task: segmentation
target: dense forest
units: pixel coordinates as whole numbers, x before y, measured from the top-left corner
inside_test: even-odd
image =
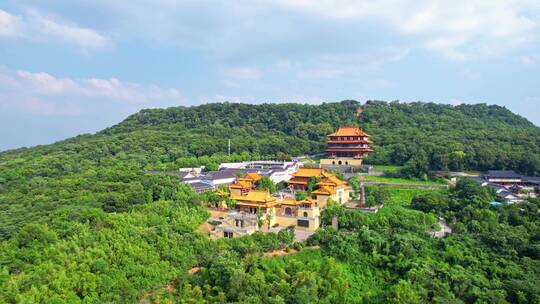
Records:
[[[148,302],[211,303],[359,303],[382,302],[407,303],[429,302],[444,303],[536,303],[540,301],[540,232],[537,201],[495,208],[489,205],[492,194],[464,180],[448,192],[415,194],[393,197],[400,205],[376,216],[348,211],[340,207],[329,208],[324,215],[326,225],[334,215],[339,218],[340,230],[323,229],[307,242],[321,247],[285,257],[263,258],[261,253],[280,248],[301,248],[304,244],[294,244],[289,230],[279,234],[259,234],[231,240],[211,241],[194,229],[209,216],[205,210],[211,194],[198,194],[172,176],[146,175],[145,169],[198,165],[215,168],[219,162],[259,158],[286,158],[324,151],[324,136],[342,125],[362,125],[372,136],[376,148],[370,163],[404,165],[406,174],[420,176],[430,170],[477,170],[511,168],[527,174],[540,174],[540,130],[525,119],[497,106],[477,105],[448,106],[429,103],[368,102],[363,106],[353,100],[319,105],[280,104],[245,105],[228,103],[141,111],[115,126],[93,135],[83,135],[50,145],[0,152],[0,303]],[[425,231],[434,226],[438,215],[444,216],[456,232],[444,239],[432,239]],[[226,156],[228,138],[232,141],[232,156]],[[188,270],[196,266],[199,271],[190,275]]]

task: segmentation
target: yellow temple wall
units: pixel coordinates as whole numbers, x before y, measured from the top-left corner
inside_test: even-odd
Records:
[[[341,165],[350,166],[361,166],[362,164],[362,159],[346,158],[335,158],[331,159],[322,159],[320,160],[320,164],[324,166],[337,166]],[[341,161],[341,164],[339,164],[339,161]]]
[[[326,208],[328,199],[330,197],[327,195],[317,195],[316,202],[317,200],[317,204],[322,210],[322,208]]]
[[[315,217],[317,218],[309,219],[309,227],[302,227],[297,225],[296,228],[297,230],[306,231],[314,231],[318,229],[320,225],[320,222],[319,217]]]
[[[276,219],[276,223],[277,223],[282,227],[288,227],[292,225],[296,227],[297,221],[296,217],[284,216],[277,216]]]
[[[237,196],[241,195],[241,189],[235,189],[231,188],[230,191],[231,195],[237,195]]]

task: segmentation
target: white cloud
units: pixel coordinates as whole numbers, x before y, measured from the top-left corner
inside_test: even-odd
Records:
[[[35,73],[20,70],[15,73],[21,83],[22,84],[26,84],[26,89],[30,89],[36,93],[51,94],[61,94],[71,90],[77,89],[77,84],[73,80],[65,78],[57,78],[49,74],[43,72]],[[14,81],[18,81],[15,78]]]
[[[430,50],[454,60],[467,60],[498,56],[535,41],[540,20],[540,6],[538,0],[377,0],[281,0],[271,1],[267,0],[214,2],[188,0],[176,2],[167,0],[145,1],[133,1],[128,4],[104,0],[94,0],[91,6],[69,2],[69,6],[99,14],[103,21],[99,25],[106,27],[113,37],[124,39],[142,39],[169,45],[179,45],[200,48],[209,51],[213,55],[241,61],[246,55],[255,53],[262,56],[277,55],[273,59],[288,55],[282,53],[284,48],[288,52],[303,48],[302,53],[316,54],[321,48],[335,51],[335,46],[343,44],[358,51],[358,45],[350,45],[350,41],[358,38],[362,40],[364,33],[357,30],[365,28],[391,36],[401,43],[400,48],[415,49],[421,48]],[[83,47],[102,47],[108,40],[97,31],[47,17],[52,22],[34,22],[43,27],[40,32],[64,37]],[[311,29],[320,35],[320,40],[333,42],[309,49],[314,37],[309,34]],[[35,2],[31,5],[48,9],[48,5]],[[377,48],[383,48],[381,41],[375,41]],[[24,23],[29,23],[28,16],[24,16]],[[338,29],[325,32],[320,29]],[[348,31],[348,36],[339,31]]]
[[[485,0],[458,0],[449,2],[445,0],[427,0],[423,1],[413,0],[398,1],[394,0],[368,1],[332,0],[313,1],[305,0],[280,0],[280,4],[285,7],[298,12],[307,12],[316,16],[338,21],[357,22],[362,21],[380,25],[389,29],[394,32],[419,41],[422,46],[440,53],[449,58],[457,60],[464,60],[499,55],[534,40],[540,14],[540,6],[537,1],[531,0],[512,1],[508,0],[489,1]]]
[[[43,15],[39,12],[35,10],[31,10],[23,16],[14,16],[5,11],[0,9],[0,36],[9,37],[15,37],[22,38],[34,41],[58,41],[75,45],[83,49],[98,49],[106,47],[109,43],[108,39],[93,29],[81,27],[75,24],[54,19]]]
[[[20,24],[20,17],[11,15],[8,13],[2,10],[0,10],[0,36],[5,36],[10,37],[17,36],[20,29],[19,30]]]
[[[40,114],[74,115],[86,112],[93,112],[106,111],[110,109],[133,112],[145,107],[159,107],[177,105],[187,102],[180,92],[173,88],[162,88],[158,86],[124,82],[115,78],[107,79],[92,78],[82,79],[60,78],[44,72],[35,73],[21,70],[14,72],[0,67],[0,109],[29,112]]]
[[[46,35],[63,40],[69,43],[73,43],[83,48],[102,48],[106,46],[108,42],[106,38],[95,31],[95,30],[87,28],[83,28],[73,24],[63,23],[47,18],[36,12],[34,12],[31,17],[33,18],[36,24],[36,30]]]

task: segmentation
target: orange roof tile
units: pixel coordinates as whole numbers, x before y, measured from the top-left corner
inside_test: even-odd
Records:
[[[292,175],[295,177],[323,177],[323,169],[321,168],[299,168],[299,170]]]
[[[236,200],[238,203],[242,201],[265,203],[275,202],[277,200],[276,198],[271,196],[268,190],[251,190],[245,195],[231,195],[230,199]]]
[[[348,184],[346,182],[341,180],[334,175],[329,173],[324,172],[325,179],[324,177],[317,185],[330,185],[335,186],[344,185]]]
[[[312,192],[312,194],[330,195],[335,194],[335,190],[333,188],[325,186],[322,186],[322,187]]]
[[[369,136],[368,134],[361,129],[357,127],[340,127],[337,131],[328,135],[329,136]]]
[[[261,179],[262,178],[260,174],[252,172],[251,173],[247,173],[244,178],[249,179],[255,181],[257,181]]]
[[[230,188],[237,189],[248,189],[252,187],[252,184],[249,182],[243,180],[239,180],[237,183],[230,185]]]
[[[307,185],[307,180],[298,180],[292,179],[286,182],[289,184],[292,184]]]

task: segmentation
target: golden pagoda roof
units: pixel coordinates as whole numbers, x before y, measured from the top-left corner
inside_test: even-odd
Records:
[[[369,136],[368,134],[361,129],[357,127],[341,127],[335,132],[327,135],[330,136]]]
[[[292,174],[295,177],[308,177],[306,178],[315,177],[323,177],[323,172],[325,171],[321,168],[299,168],[298,171]]]
[[[286,182],[289,184],[294,184],[307,185],[307,181],[305,180],[295,180],[294,178]]]
[[[335,186],[346,185],[347,183],[338,178],[334,175],[329,173],[324,172],[324,178],[316,185],[326,185]]]
[[[230,198],[234,200],[238,203],[245,202],[269,203],[276,202],[277,199],[275,197],[271,196],[268,190],[251,190],[245,195],[231,195]]]
[[[245,179],[249,179],[255,182],[261,179],[262,177],[259,173],[251,172],[247,174],[245,175],[247,176],[244,176]]]
[[[252,187],[252,183],[247,181],[241,180],[240,179],[237,183],[230,185],[230,188],[235,189],[248,189]]]
[[[312,194],[330,195],[334,194],[336,193],[335,189],[334,189],[331,187],[325,186],[323,186],[318,189],[312,192]]]
[[[304,204],[313,204],[314,202],[311,198],[307,197],[306,198],[300,201],[299,201],[292,199],[285,199],[281,201],[278,202],[279,204],[284,205],[290,205],[294,206]]]
[[[316,202],[311,199],[312,198],[306,197],[306,198],[298,203],[303,204],[312,204]]]

